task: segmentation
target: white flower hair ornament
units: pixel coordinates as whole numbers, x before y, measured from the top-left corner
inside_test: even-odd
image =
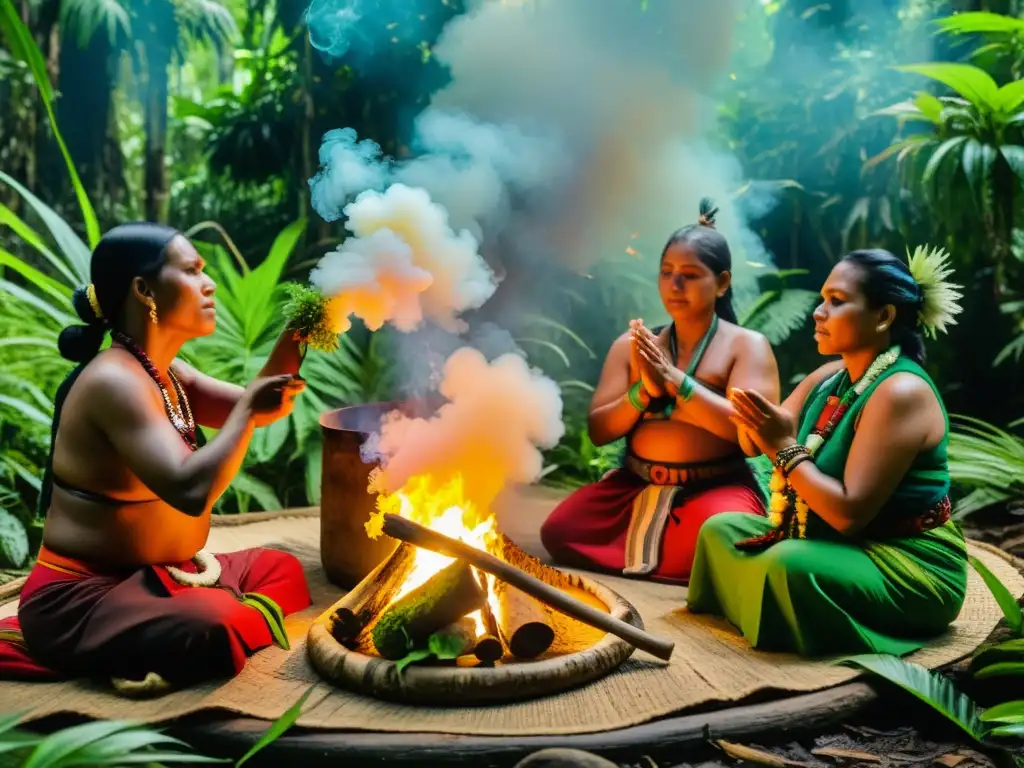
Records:
[[[956,324],[955,316],[961,312],[962,308],[958,302],[964,295],[959,290],[964,287],[946,280],[954,271],[948,264],[951,255],[942,248],[936,247],[918,246],[912,255],[908,252],[910,273],[920,288],[923,299],[918,315],[918,322],[924,334],[934,339],[938,332],[946,332],[947,326]]]

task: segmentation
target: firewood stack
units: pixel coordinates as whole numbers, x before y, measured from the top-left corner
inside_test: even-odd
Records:
[[[450,656],[475,657],[478,664],[492,664],[501,661],[537,659],[551,648],[556,632],[542,603],[519,589],[494,578],[459,558],[414,589],[395,599],[414,567],[416,546],[403,541],[387,559],[369,574],[335,606],[327,621],[327,627],[335,639],[347,648],[397,661],[418,648],[426,649],[435,637],[443,637],[454,652]],[[500,534],[490,552],[508,563],[533,575],[554,586],[566,586],[567,575],[541,563]]]

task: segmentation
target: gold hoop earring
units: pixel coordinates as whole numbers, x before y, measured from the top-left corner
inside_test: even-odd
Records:
[[[158,324],[158,319],[156,306],[155,299],[149,298],[147,302],[149,307],[149,314],[152,324]]]

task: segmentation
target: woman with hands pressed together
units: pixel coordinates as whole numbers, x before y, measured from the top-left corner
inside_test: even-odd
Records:
[[[18,617],[0,622],[0,678],[100,677],[110,679],[121,692],[156,691],[240,672],[248,655],[275,642],[287,646],[282,617],[309,606],[311,598],[298,559],[281,551],[255,549],[213,556],[202,550],[209,534],[212,506],[238,473],[254,430],[288,416],[305,384],[298,376],[298,341],[290,331],[282,335],[258,378],[244,388],[207,377],[176,357],[188,340],[213,333],[216,322],[214,287],[194,246],[175,229],[152,224],[129,224],[114,228],[101,239],[91,257],[91,284],[74,292],[73,307],[86,324],[64,328],[58,342],[61,355],[79,364],[57,391],[49,465],[43,483],[39,509],[46,515],[41,551],[21,593]],[[217,435],[200,448],[196,425],[216,428]],[[106,333],[111,334],[111,348],[100,351]]]
[[[725,238],[714,228],[715,209],[707,199],[702,200],[699,223],[674,232],[662,253],[658,291],[673,323],[651,331],[639,320],[631,321],[629,330],[614,342],[606,358],[587,421],[591,440],[600,446],[625,437],[627,449],[623,467],[566,498],[551,514],[541,529],[542,541],[555,560],[568,565],[678,582],[689,576],[698,529],[711,516],[727,510],[763,517],[764,503],[743,452],[756,450],[751,443],[744,444],[733,420],[734,407],[724,396],[727,387],[754,388],[777,400],[779,389],[777,365],[766,338],[736,325],[731,300],[731,254]]]
[[[688,597],[691,612],[724,614],[756,648],[812,655],[863,652],[903,654],[918,649],[958,616],[966,593],[967,559],[965,540],[950,516],[947,454],[949,423],[941,396],[924,370],[923,332],[943,331],[959,311],[957,287],[946,281],[945,253],[919,249],[907,264],[883,250],[855,251],[834,267],[822,290],[823,303],[814,311],[815,337],[821,354],[842,358],[819,368],[796,387],[780,408],[753,388],[737,388],[729,393],[739,430],[774,463],[769,519],[724,514],[709,521],[700,532]]]

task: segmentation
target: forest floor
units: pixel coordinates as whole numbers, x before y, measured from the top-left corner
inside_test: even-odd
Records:
[[[781,737],[764,743],[710,744],[703,760],[687,762],[662,759],[656,761],[644,755],[627,762],[618,762],[619,768],[707,768],[756,764],[789,768],[865,767],[874,768],[1004,768],[1002,764],[983,752],[953,725],[903,692],[890,689],[890,697],[877,707],[824,733],[798,738]],[[969,518],[963,525],[966,537],[996,546],[1024,560],[1024,508],[1023,504],[1008,510]],[[947,671],[967,694],[973,694],[968,685],[965,660]],[[1016,754],[1024,761],[1024,748]],[[1019,691],[1019,680],[1010,684]]]

